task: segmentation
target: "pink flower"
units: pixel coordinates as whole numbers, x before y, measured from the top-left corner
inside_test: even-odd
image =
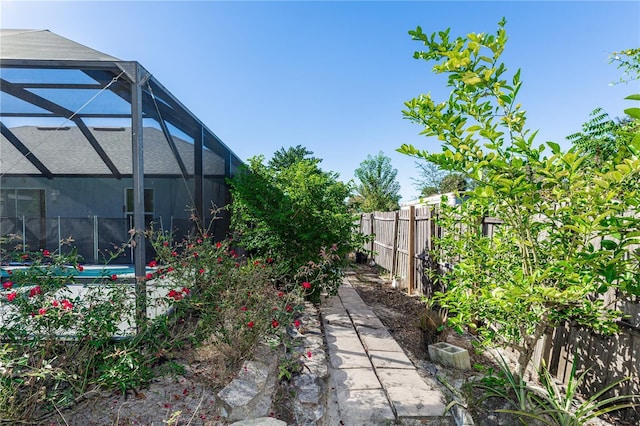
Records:
[[[250,329],[254,327],[255,323],[252,321],[250,321],[247,323],[247,327],[250,328]]]
[[[294,326],[297,328],[298,328],[302,325],[301,324],[300,320],[295,320],[294,322]]]
[[[275,319],[273,320],[272,321],[272,326],[273,328],[277,328],[279,326],[279,322]]]
[[[311,287],[311,283],[306,281],[301,284],[303,288],[308,289],[312,288]]]
[[[38,310],[38,314],[41,315],[45,315],[47,313],[47,309],[43,307]]]
[[[6,281],[8,282],[3,283],[3,288],[8,290],[12,288],[13,284],[11,281]]]
[[[17,296],[17,292],[15,291],[7,295],[7,298],[9,302],[12,302]]]
[[[40,286],[36,286],[32,288],[29,293],[29,297],[33,297],[42,293],[41,287]]]

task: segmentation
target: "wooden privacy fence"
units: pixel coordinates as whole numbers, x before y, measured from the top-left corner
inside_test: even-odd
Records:
[[[436,249],[436,239],[442,236],[443,230],[437,225],[436,220],[439,210],[436,204],[426,206],[412,206],[398,211],[388,212],[378,212],[362,214],[360,221],[360,231],[366,235],[375,235],[364,249],[372,253],[371,258],[380,266],[390,272],[395,284],[398,288],[406,290],[410,294],[418,294],[430,296],[436,287],[433,273],[437,270],[437,265],[429,254]],[[497,218],[485,217],[482,222],[483,234],[489,236],[493,235],[494,227],[502,222]]]
[[[576,355],[578,371],[591,370],[579,391],[586,395],[592,395],[605,386],[625,377],[632,378],[604,396],[619,394],[640,394],[640,297],[621,297],[612,289],[605,297],[605,302],[627,315],[620,325],[620,333],[612,336],[602,336],[574,324],[567,324],[551,330],[539,341],[534,357],[534,363],[539,366],[544,363],[558,380],[566,384],[570,377],[572,361]],[[441,290],[435,277],[439,265],[430,255],[437,247],[437,240],[445,232],[435,223],[439,213],[438,205],[412,206],[395,212],[378,212],[362,214],[360,220],[360,230],[363,234],[374,236],[364,249],[371,252],[371,258],[380,266],[390,272],[396,288],[406,290],[409,294],[430,297],[434,291]],[[498,218],[485,217],[482,223],[483,236],[492,236],[496,227],[502,222]],[[640,424],[640,410],[630,408],[619,412],[620,418],[632,424]],[[596,246],[599,241],[592,241]]]

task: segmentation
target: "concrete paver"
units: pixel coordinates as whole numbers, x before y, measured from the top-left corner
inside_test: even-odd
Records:
[[[362,300],[350,282],[356,275],[348,275],[334,297],[327,299],[320,309],[329,356],[331,392],[329,411],[330,422],[348,425],[367,425],[412,424],[416,422],[426,425],[436,425],[452,424],[451,416],[443,417],[445,410],[445,399],[435,380],[425,380],[377,316]]]

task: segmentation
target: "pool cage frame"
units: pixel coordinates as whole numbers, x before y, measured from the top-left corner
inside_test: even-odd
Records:
[[[28,106],[22,109],[0,106],[0,133],[5,147],[7,142],[29,162],[32,171],[23,175],[51,179],[71,176],[63,172],[52,171],[45,158],[39,158],[5,121],[19,119],[57,119],[76,128],[110,171],[106,177],[119,180],[132,178],[133,200],[133,229],[145,230],[145,190],[144,133],[143,120],[150,119],[157,123],[180,169],[180,178],[192,184],[193,214],[197,220],[204,221],[209,215],[210,204],[205,199],[205,179],[213,179],[224,184],[226,201],[231,202],[225,180],[243,163],[227,146],[137,61],[123,61],[86,47],[47,31],[19,30],[2,30],[0,32],[0,92],[7,99],[19,100],[16,104]],[[86,123],[86,120],[114,119],[130,121],[131,141],[131,174],[124,173],[107,153]],[[130,107],[129,111],[86,111],[70,108],[55,101],[56,96],[39,95],[37,90],[55,92],[108,91],[127,103]],[[146,253],[145,232],[137,232],[133,235],[132,254],[135,271],[137,296],[142,298],[137,306],[144,306]],[[76,70],[96,83],[65,81],[66,82],[27,80],[28,75],[48,70]],[[189,159],[190,168],[186,165],[170,126],[193,140],[193,157]],[[221,173],[205,175],[203,160],[206,151],[224,160],[224,169]],[[6,171],[8,165],[0,159],[0,190],[5,176],[21,176]],[[228,232],[228,219],[216,231],[216,239]],[[24,75],[12,81],[7,75]]]

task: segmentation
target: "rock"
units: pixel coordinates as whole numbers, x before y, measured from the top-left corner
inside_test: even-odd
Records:
[[[275,385],[275,373],[277,366],[276,362],[271,365],[256,361],[246,361],[235,379],[217,394],[222,415],[232,421],[237,420],[265,417],[269,412],[270,407],[272,403],[272,396]]]
[[[254,419],[244,420],[232,423],[230,426],[287,426],[287,423],[283,421],[270,417],[262,417]]]

